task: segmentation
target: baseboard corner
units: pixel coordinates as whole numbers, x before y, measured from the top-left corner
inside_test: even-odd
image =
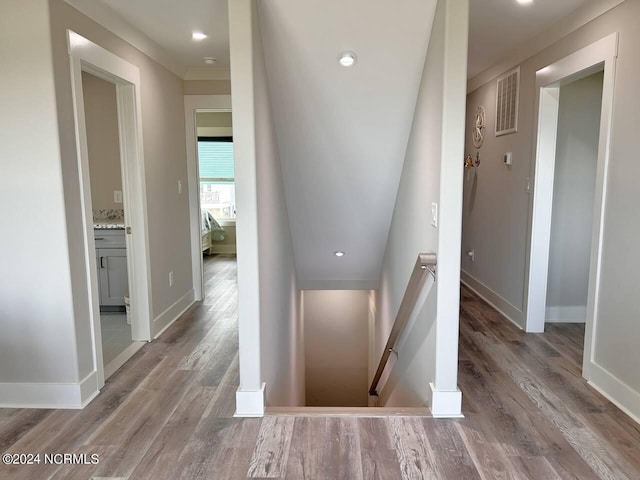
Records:
[[[451,391],[449,390],[445,391],[436,389],[434,383],[429,383],[429,402],[432,415],[435,418],[464,418],[462,411],[462,392],[458,389]]]
[[[240,387],[236,392],[236,409],[234,417],[263,417],[265,413],[266,403],[265,393],[266,391],[266,385],[264,382],[259,390],[242,390]]]

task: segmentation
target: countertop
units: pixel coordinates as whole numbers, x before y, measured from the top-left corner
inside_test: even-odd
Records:
[[[120,229],[124,230],[125,228],[124,221],[121,219],[117,220],[102,220],[94,222],[94,229],[99,230],[110,229],[108,230]]]

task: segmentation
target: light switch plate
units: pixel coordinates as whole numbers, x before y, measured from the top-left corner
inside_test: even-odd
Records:
[[[432,203],[431,210],[431,225],[435,228],[439,227],[438,226],[438,204],[436,203]]]
[[[178,194],[181,194],[182,192],[182,184],[181,180],[178,180],[177,184],[178,188]]]
[[[120,204],[123,203],[122,192],[123,191],[114,191],[114,203]]]

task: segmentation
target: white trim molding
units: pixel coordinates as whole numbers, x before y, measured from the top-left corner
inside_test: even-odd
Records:
[[[191,307],[194,303],[194,290],[190,289],[187,293],[154,319],[153,326],[154,333],[153,338],[156,339]]]
[[[582,305],[578,306],[546,306],[546,322],[551,323],[586,323],[587,310],[586,305]]]
[[[433,383],[429,383],[429,403],[432,415],[435,418],[464,418],[462,411],[462,393],[458,388],[454,391],[444,391],[436,389]]]
[[[236,411],[233,417],[263,417],[265,413],[266,402],[265,399],[266,384],[262,383],[260,390],[241,390],[239,387],[236,393]]]
[[[133,341],[151,341],[152,300],[146,187],[142,130],[139,68],[71,30],[67,30],[68,50],[71,72],[71,83],[75,128],[75,135],[80,187],[84,240],[84,255],[87,268],[87,293],[90,312],[89,320],[93,342],[93,365],[79,365],[80,370],[88,369],[95,370],[97,375],[96,391],[104,385],[104,374],[99,307],[91,190],[82,80],[82,72],[86,71],[115,85],[116,89],[123,193],[128,233],[126,237],[128,279],[132,301],[131,308],[131,328]]]
[[[52,409],[82,409],[99,394],[98,383],[98,372],[95,370],[78,383],[0,383],[0,398],[4,399],[0,404],[0,408],[29,408]]]
[[[520,329],[524,329],[524,313],[501,296],[468,273],[463,270],[461,272],[461,281],[464,285],[489,304],[503,316],[515,325]]]
[[[560,90],[561,86],[604,70],[604,79],[600,125],[592,236],[591,245],[588,293],[585,318],[586,322],[583,374],[589,380],[589,369],[594,360],[592,356],[599,297],[602,248],[602,241],[604,233],[606,190],[610,150],[615,79],[619,34],[613,33],[537,71],[536,80],[537,109],[535,115],[536,132],[533,171],[534,186],[529,212],[528,250],[526,259],[527,273],[525,280],[525,307],[526,331],[533,333],[543,332],[546,318],[546,304],[553,190],[556,158],[557,131]]]
[[[640,425],[640,393],[634,390],[611,373],[595,362],[590,365],[590,376],[588,383],[595,389],[628,415],[636,422]]]

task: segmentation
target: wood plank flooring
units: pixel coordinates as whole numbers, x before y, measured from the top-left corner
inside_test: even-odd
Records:
[[[640,427],[590,387],[579,375],[584,331],[580,325],[550,325],[544,335],[525,335],[466,289],[462,289],[459,383],[463,393],[465,419],[445,420],[420,417],[386,417],[382,418],[271,416],[260,419],[233,419],[238,370],[236,267],[234,258],[208,257],[205,263],[207,299],[193,307],[157,340],[147,345],[109,379],[100,395],[83,410],[0,410],[0,453],[73,453],[98,454],[99,464],[0,466],[0,479],[70,479],[113,478],[136,479],[368,479],[640,479]]]

